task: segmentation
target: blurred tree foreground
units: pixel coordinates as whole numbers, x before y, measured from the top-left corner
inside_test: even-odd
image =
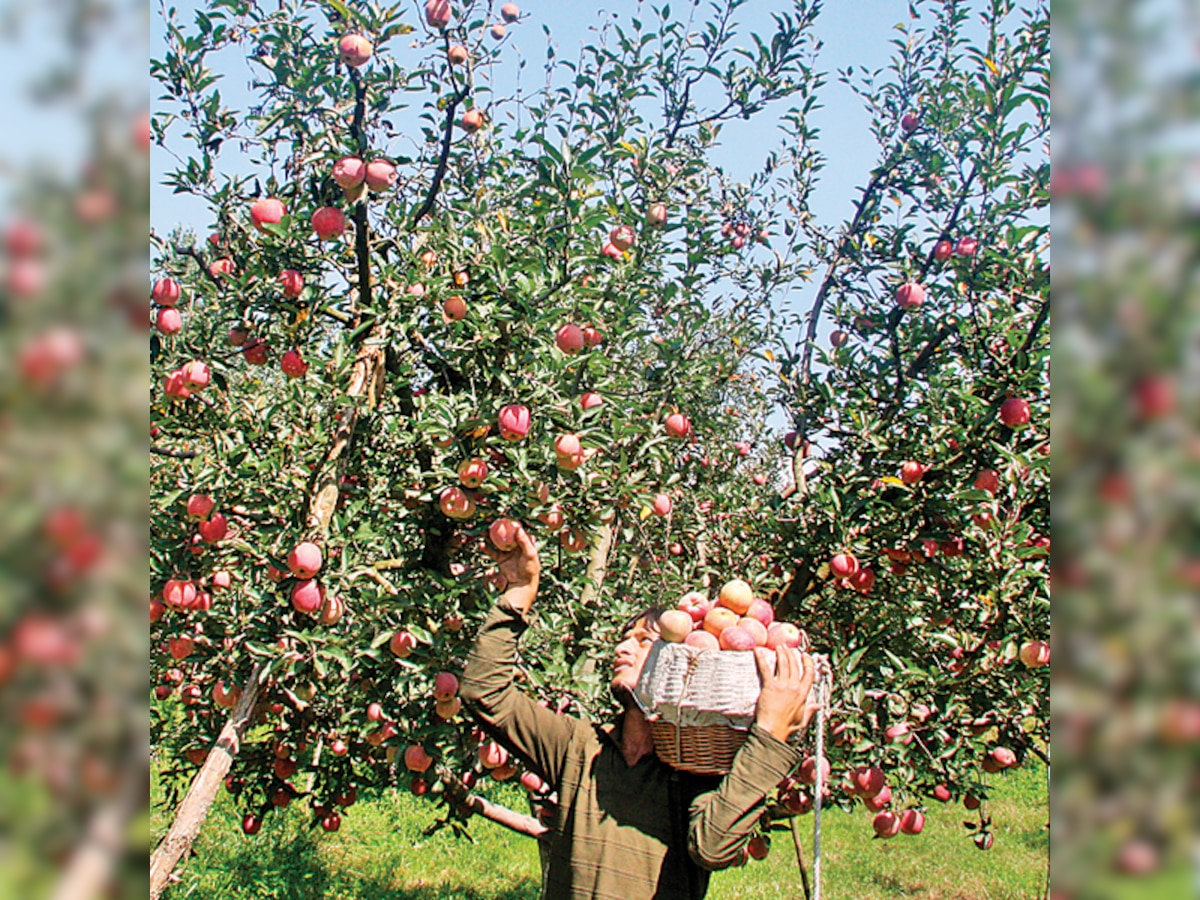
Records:
[[[808,204],[827,157],[811,119],[821,100],[819,2],[781,4],[768,34],[741,31],[745,0],[674,10],[640,5],[607,20],[571,60],[546,41],[544,86],[510,92],[514,35],[538,32],[537,12],[431,0],[422,8],[303,0],[269,9],[237,0],[210,0],[189,23],[167,10],[167,41],[151,69],[163,94],[152,125],[159,144],[183,149],[168,183],[209,202],[212,233],[154,235],[151,540],[152,741],[180,817],[152,863],[152,893],[161,890],[222,784],[244,804],[249,835],[273,808],[304,801],[323,828],[336,831],[358,793],[399,785],[437,801],[436,825],[464,829],[471,811],[462,798],[479,777],[516,775],[461,715],[452,678],[503,581],[478,547],[498,518],[526,522],[541,546],[545,566],[539,625],[527,636],[519,676],[525,688],[561,711],[604,716],[606,673],[596,670],[629,612],[742,577],[833,660],[832,803],[863,803],[851,775],[880,767],[896,813],[932,802],[964,802],[974,815],[963,837],[991,847],[988,782],[1032,755],[1048,761],[1048,11],[1043,3],[915,3],[900,25],[886,66],[838,73],[867,107],[879,152],[844,222],[818,223]],[[740,182],[712,161],[743,121],[773,115],[780,140]],[[253,103],[241,111],[226,106],[218,62],[232,53],[251,66]],[[763,821],[766,830],[812,805],[802,779],[781,785]]]

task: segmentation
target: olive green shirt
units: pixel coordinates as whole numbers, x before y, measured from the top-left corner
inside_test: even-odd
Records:
[[[755,725],[724,779],[680,773],[651,754],[629,767],[621,753],[618,730],[544,709],[514,686],[517,640],[529,623],[502,598],[483,626],[468,660],[460,692],[464,702],[489,732],[497,737],[558,791],[559,809],[551,830],[542,896],[548,900],[599,898],[606,900],[698,900],[706,894],[710,872],[735,864],[755,830],[766,794],[800,762],[800,751]]]

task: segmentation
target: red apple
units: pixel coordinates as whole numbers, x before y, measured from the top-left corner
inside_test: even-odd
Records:
[[[973,486],[976,490],[985,491],[993,495],[999,490],[1000,484],[1000,476],[997,471],[990,469],[986,469],[979,472],[974,481]]]
[[[900,818],[890,811],[882,811],[876,814],[872,822],[872,826],[877,836],[883,839],[889,839],[894,837],[900,832]]]
[[[181,297],[181,288],[177,281],[167,276],[156,280],[152,287],[152,298],[154,302],[163,307],[173,307],[178,304]]]
[[[280,362],[281,369],[286,376],[290,378],[295,378],[304,377],[309,367],[309,365],[295,348],[283,353]]]
[[[507,2],[500,7],[500,13],[506,22],[510,23],[515,22],[519,18],[520,12],[518,5],[513,2]]]
[[[766,858],[770,851],[770,842],[769,837],[760,834],[752,838],[747,845],[746,849],[750,857],[756,860],[762,860]]]
[[[900,821],[900,828],[903,833],[909,835],[916,835],[921,833],[924,827],[925,821],[925,816],[921,811],[914,809],[908,809],[901,814]]]
[[[589,348],[593,348],[603,343],[604,339],[603,333],[597,328],[589,324],[582,329],[582,333],[585,346]]]
[[[921,284],[914,282],[906,282],[897,289],[896,296],[897,305],[906,310],[914,310],[919,308],[923,305],[925,298],[925,290]]]
[[[461,483],[469,489],[477,489],[485,480],[489,471],[487,464],[483,459],[475,457],[464,461],[458,468],[457,473]]]
[[[752,651],[757,645],[754,636],[743,627],[738,624],[734,624],[721,630],[718,636],[719,645],[722,650],[745,651]]]
[[[444,315],[447,321],[460,321],[466,318],[467,310],[467,305],[464,299],[459,295],[452,295],[444,300],[442,306]]]
[[[481,746],[478,752],[478,756],[480,763],[484,768],[493,769],[503,766],[508,762],[508,752],[495,741],[489,741]]]
[[[655,202],[650,205],[647,210],[646,219],[647,224],[656,227],[664,225],[667,219],[667,208],[665,204],[661,202]]]
[[[667,416],[665,423],[665,429],[668,436],[675,438],[685,438],[691,433],[691,424],[687,417],[680,413],[674,413]]]
[[[362,184],[366,177],[366,167],[362,159],[356,157],[343,157],[334,164],[332,174],[334,181],[345,190],[352,190]]]
[[[705,616],[703,620],[703,629],[719,638],[722,632],[728,628],[735,626],[739,617],[738,614],[727,608],[720,606],[714,606]]]
[[[451,720],[458,714],[461,709],[462,703],[459,697],[455,696],[444,700],[435,700],[435,714],[440,718],[444,720]]]
[[[670,497],[665,494],[660,493],[655,496],[651,506],[652,513],[660,517],[665,517],[671,512],[672,504]]]
[[[293,269],[286,269],[280,275],[278,279],[283,293],[286,298],[293,299],[299,297],[302,292],[304,285],[303,277],[300,272]]]
[[[614,228],[609,235],[609,241],[614,247],[623,252],[632,248],[636,241],[636,235],[632,227],[625,225],[621,225]]]
[[[934,798],[940,802],[946,803],[952,799],[952,792],[950,787],[944,784],[940,784],[935,787],[933,793]]]
[[[912,461],[907,461],[902,464],[900,472],[903,483],[909,485],[915,484],[920,481],[927,470],[926,466],[918,462]]]
[[[423,773],[428,770],[433,760],[421,745],[411,745],[404,751],[404,764],[411,771],[417,773]]]
[[[271,198],[264,198],[253,202],[250,211],[252,221],[255,227],[262,231],[265,224],[278,224],[286,214],[286,209],[283,203],[277,199]]]
[[[711,633],[701,629],[697,629],[692,631],[684,641],[685,645],[693,647],[699,650],[720,650],[720,644],[718,638]]]
[[[953,244],[947,240],[940,240],[934,245],[933,255],[935,260],[940,263],[947,261],[953,255]]]
[[[837,348],[843,345],[848,338],[848,333],[840,329],[833,331],[830,335],[830,343],[832,347]]]
[[[767,601],[760,599],[754,599],[745,613],[746,616],[757,620],[767,629],[774,623],[774,614],[773,609]]]
[[[998,769],[1006,769],[1015,765],[1017,761],[1016,754],[1010,749],[1006,747],[996,747],[989,752],[988,757]]]
[[[1026,666],[1030,668],[1038,668],[1048,666],[1050,662],[1050,645],[1042,640],[1026,642],[1020,646],[1019,653],[1019,659]]]
[[[583,394],[580,400],[581,408],[586,411],[599,406],[603,404],[603,399],[600,394],[593,392],[588,392]]]
[[[469,56],[467,48],[460,44],[455,44],[450,47],[448,53],[449,60],[452,65],[456,65],[464,63],[468,60]]]
[[[554,448],[557,455],[569,457],[579,455],[582,449],[581,443],[578,437],[574,434],[567,433],[558,436],[554,442]]]
[[[602,255],[614,260],[619,261],[623,260],[623,252],[610,242],[606,241],[603,245],[601,251]]]
[[[831,766],[829,760],[823,756],[820,760],[819,769],[816,756],[808,756],[802,763],[797,773],[798,780],[809,785],[815,785],[819,775],[823,783],[828,783],[831,772]]]
[[[347,226],[346,216],[339,208],[327,206],[320,208],[314,212],[311,220],[315,232],[320,240],[328,240],[343,234]]]
[[[155,327],[161,334],[169,336],[178,333],[182,328],[183,324],[181,315],[178,310],[171,308],[163,308],[158,311],[155,321]]]
[[[207,387],[211,380],[211,370],[207,363],[200,361],[191,361],[183,366],[181,370],[184,386],[193,391],[200,391]]]
[[[322,566],[323,560],[321,550],[315,543],[306,541],[295,546],[287,557],[287,564],[292,574],[301,579],[309,579],[316,575]]]
[[[857,766],[851,772],[851,784],[854,792],[865,797],[876,796],[886,785],[885,773],[876,766]]]
[[[869,811],[878,812],[886,808],[890,804],[892,797],[892,792],[889,786],[885,785],[879,793],[872,797],[868,797],[864,799],[864,804]]]
[[[211,496],[207,495],[193,494],[187,499],[186,508],[188,518],[194,520],[206,520],[212,512],[215,506],[215,501]]]
[[[451,18],[451,9],[449,0],[427,0],[425,7],[426,20],[430,27],[436,29],[442,29],[448,24]]]
[[[291,593],[291,604],[296,611],[307,615],[313,615],[319,612],[325,597],[324,588],[314,579],[303,579],[297,581],[293,586]]]
[[[347,34],[339,40],[339,54],[343,62],[349,67],[359,67],[366,63],[371,57],[374,49],[372,43],[362,35],[356,34]]]
[[[664,641],[676,643],[684,642],[692,632],[695,623],[688,613],[680,609],[665,610],[661,615],[658,623],[661,636]]]
[[[461,122],[462,129],[472,133],[480,129],[484,123],[483,113],[477,109],[471,109],[464,113]]]
[[[502,552],[516,549],[518,542],[517,537],[519,526],[517,522],[509,518],[499,518],[492,522],[488,531],[489,537],[493,545]]]
[[[166,582],[162,594],[162,599],[165,606],[175,610],[186,610],[195,602],[196,588],[191,582],[177,579],[171,579]]]
[[[168,639],[167,644],[168,653],[175,661],[180,661],[188,657],[194,651],[195,643],[191,637],[184,635]]]
[[[977,239],[970,237],[964,237],[959,239],[954,248],[954,254],[958,256],[967,257],[971,257],[975,255],[978,249],[979,243]]]
[[[249,329],[243,325],[235,325],[228,331],[228,340],[231,345],[235,347],[240,347],[245,344],[250,335]]]
[[[390,190],[395,187],[398,180],[398,174],[394,165],[386,159],[376,158],[366,165],[365,181],[371,190],[379,192]]]
[[[690,591],[680,598],[677,605],[679,609],[689,614],[694,623],[702,621],[713,605],[704,594],[698,591]]]
[[[329,812],[320,819],[322,829],[328,833],[335,832],[339,830],[342,822],[341,817],[337,812]]]
[[[868,567],[862,567],[853,575],[848,580],[851,588],[863,595],[869,594],[875,582],[876,578],[874,571]]]
[[[920,117],[914,112],[908,112],[903,115],[900,123],[902,129],[906,134],[910,134],[916,130],[920,123]]]
[[[492,38],[496,40],[502,40],[506,34],[506,26],[502,23],[496,23],[491,26],[489,32]]]
[[[453,673],[447,672],[440,672],[435,676],[433,694],[435,700],[443,702],[449,700],[456,695],[459,688],[459,682],[457,677]]]
[[[345,604],[341,597],[334,595],[326,595],[319,611],[318,620],[321,625],[329,626],[336,625],[341,619],[345,610]]]
[[[257,814],[249,813],[242,818],[241,828],[246,835],[252,836],[258,834],[262,825],[262,820]]]
[[[210,275],[214,278],[234,274],[235,270],[235,265],[232,259],[228,258],[222,258],[211,263],[208,270]]]
[[[572,355],[580,351],[584,345],[584,338],[582,330],[574,324],[566,324],[559,329],[556,336],[556,345],[565,354]]]
[[[799,629],[793,624],[784,622],[775,622],[767,628],[767,648],[775,650],[782,648],[798,648],[802,641],[802,635]]]
[[[1000,409],[1000,416],[1002,423],[1010,428],[1016,428],[1028,424],[1031,418],[1031,410],[1028,401],[1018,398],[1009,398],[1002,403]]]
[[[766,646],[767,638],[767,629],[759,620],[748,616],[745,616],[737,621],[737,626],[750,634],[754,641],[755,646]]]
[[[205,543],[212,544],[222,540],[228,535],[228,519],[223,513],[216,513],[208,520],[200,523],[197,530],[201,538]]]
[[[832,559],[830,565],[831,572],[835,577],[844,578],[848,578],[854,575],[859,569],[859,563],[854,555],[847,553],[838,553]]]
[[[268,343],[263,339],[259,338],[246,342],[242,349],[243,356],[247,363],[254,365],[262,365],[268,360]]]
[[[397,658],[404,659],[411,655],[418,643],[416,637],[409,632],[405,631],[399,631],[392,635],[389,641],[389,649]]]
[[[505,440],[516,441],[524,439],[530,430],[530,412],[525,406],[518,404],[513,404],[504,407],[500,410],[498,418],[500,434]]]
[[[461,488],[451,486],[443,490],[439,496],[439,506],[444,515],[452,519],[465,519],[471,517],[475,510],[475,502]]]
[[[754,602],[753,590],[749,584],[742,579],[732,579],[724,584],[721,589],[717,601],[719,605],[733,611],[739,616],[745,616]]]
[[[981,800],[973,794],[967,794],[963,800],[963,806],[970,811],[974,811],[980,808]]]

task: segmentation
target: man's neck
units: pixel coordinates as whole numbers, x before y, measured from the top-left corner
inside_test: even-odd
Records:
[[[626,709],[622,717],[620,731],[620,749],[628,767],[632,767],[654,750],[653,739],[649,723],[640,709],[635,707]]]

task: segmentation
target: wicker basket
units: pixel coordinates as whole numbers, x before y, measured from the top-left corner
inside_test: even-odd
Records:
[[[653,645],[634,692],[634,698],[649,719],[656,752],[660,759],[677,769],[704,775],[724,775],[731,769],[734,756],[745,741],[754,717],[760,686],[756,659],[752,652],[701,650],[679,643],[660,641]]]

